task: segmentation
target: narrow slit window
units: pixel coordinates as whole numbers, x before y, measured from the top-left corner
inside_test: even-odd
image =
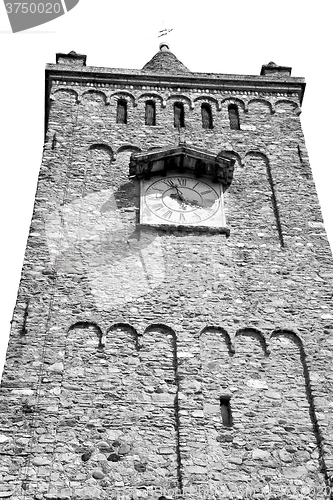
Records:
[[[155,102],[153,101],[147,101],[145,107],[145,124],[148,125],[152,126],[156,125],[156,111]]]
[[[228,107],[229,121],[230,125],[230,129],[234,130],[238,130],[240,129],[240,125],[238,107],[234,104],[230,104]]]
[[[201,107],[202,123],[202,127],[205,129],[212,129],[213,127],[213,121],[211,108],[209,104],[204,103]]]
[[[232,419],[232,415],[230,403],[230,397],[221,397],[220,400],[220,408],[222,420],[223,425],[227,427],[232,427],[233,424]]]
[[[185,118],[184,105],[181,103],[175,103],[174,106],[174,126],[177,128],[181,128],[185,127]]]
[[[126,100],[122,99],[117,102],[117,112],[116,123],[125,124],[127,123],[127,104]]]

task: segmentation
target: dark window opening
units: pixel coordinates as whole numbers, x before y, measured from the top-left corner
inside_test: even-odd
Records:
[[[237,106],[235,104],[231,104],[228,106],[228,110],[230,127],[233,130],[238,130],[240,129],[239,114]]]
[[[117,112],[116,123],[126,124],[127,122],[127,102],[124,100],[119,100],[117,104]]]
[[[220,406],[222,421],[223,425],[227,427],[232,427],[233,423],[232,420],[232,416],[230,404],[230,397],[226,396],[227,397],[220,397]]]
[[[148,125],[152,126],[156,125],[156,112],[155,103],[152,101],[147,101],[145,107],[145,124]]]
[[[202,127],[205,129],[212,129],[213,127],[213,121],[211,108],[209,104],[204,103],[201,107],[202,123]]]
[[[185,116],[184,105],[181,103],[175,103],[174,106],[174,126],[177,128],[185,127]]]

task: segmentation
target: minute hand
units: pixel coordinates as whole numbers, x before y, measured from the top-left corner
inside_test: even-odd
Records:
[[[186,201],[183,194],[175,184],[172,186],[176,189],[178,197],[179,197],[181,201],[186,202]]]

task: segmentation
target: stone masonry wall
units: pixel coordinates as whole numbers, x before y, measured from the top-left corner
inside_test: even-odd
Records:
[[[0,496],[20,500],[99,499],[174,496],[183,490],[184,498],[208,497],[243,498],[255,492],[258,498],[325,498],[325,488],[333,471],[332,412],[332,375],[329,370],[333,346],[332,285],[332,261],[300,126],[298,96],[219,91],[208,93],[198,89],[160,87],[157,78],[155,88],[136,87],[135,78],[127,88],[87,86],[53,82],[48,129],[32,221],[0,395]],[[236,159],[235,178],[225,194],[226,217],[231,236],[177,231],[138,230],[139,181],[127,179],[130,153],[159,146],[175,146],[181,141],[214,153],[222,152]],[[144,102],[149,99],[157,101],[157,126],[144,126]],[[173,126],[173,102],[185,103],[185,129],[176,130]],[[201,103],[212,104],[214,128],[206,131],[201,124]],[[128,124],[116,124],[116,102],[122,96],[128,103]],[[238,104],[241,130],[230,130],[227,108],[230,103]],[[230,402],[231,422],[226,426],[220,399]]]

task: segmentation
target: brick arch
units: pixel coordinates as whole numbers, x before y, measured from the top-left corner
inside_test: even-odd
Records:
[[[274,181],[271,167],[270,162],[268,156],[264,153],[260,151],[251,150],[246,153],[244,157],[244,162],[246,166],[248,161],[252,159],[258,159],[263,161],[265,166],[265,182],[268,183],[271,193],[270,204],[274,213],[276,224],[278,236],[281,247],[285,246],[280,214],[276,193],[275,185]],[[256,181],[260,181],[257,175],[256,177]],[[260,174],[263,175],[263,173]]]
[[[134,327],[127,323],[125,323],[119,322],[112,325],[107,329],[107,332],[105,336],[105,342],[107,342],[108,337],[115,332],[122,330],[126,332],[133,341],[136,350],[139,350],[140,347],[139,342],[140,335]]]
[[[90,338],[89,349],[95,349],[101,347],[101,341],[103,336],[103,332],[99,325],[96,322],[87,320],[80,320],[70,325],[67,331],[66,338],[66,351],[68,344],[67,340],[72,339],[79,350],[89,346],[84,342]]]
[[[145,328],[144,333],[146,333],[155,328],[158,328],[163,329],[167,332],[171,334],[176,338],[176,335],[175,330],[171,327],[162,323],[154,323],[150,325]]]
[[[163,336],[167,335],[171,336],[172,340],[170,347],[172,349],[173,359],[174,368],[176,369],[177,359],[177,336],[175,330],[169,326],[161,323],[158,323],[149,325],[145,330],[141,338],[141,343],[140,348],[143,348],[146,339],[148,335],[155,332]]]
[[[154,464],[158,463],[158,466],[169,470],[168,474],[165,478],[161,478],[163,485],[169,488],[177,484],[179,480],[180,461],[178,397],[179,387],[176,334],[173,328],[164,324],[158,323],[149,325],[142,335],[140,348],[138,355],[140,362],[136,370],[136,379],[139,390],[136,405],[136,411],[139,416],[137,425],[141,432],[137,432],[135,437],[138,450],[145,449],[145,457],[151,465],[147,467],[147,473],[154,468]],[[166,450],[166,454],[158,452],[162,449]],[[143,473],[140,478],[146,479]],[[159,487],[159,478],[157,484]]]
[[[89,95],[94,95],[102,97],[104,103],[105,105],[107,101],[107,97],[106,95],[103,91],[92,89],[90,89],[82,93],[82,99]]]
[[[220,109],[222,109],[222,105],[226,104],[224,103],[230,104],[234,104],[239,106],[244,111],[242,112],[247,112],[247,106],[245,102],[242,99],[234,97],[227,97],[223,99],[222,99],[220,103]]]
[[[281,107],[284,107],[284,105],[287,105],[288,107],[289,112],[291,107],[294,112],[299,106],[298,103],[294,101],[287,99],[280,99],[274,102],[274,109],[275,111]]]
[[[103,335],[102,331],[98,324],[92,321],[86,320],[80,320],[70,325],[69,329],[68,327],[68,332],[76,328],[86,328],[90,327],[90,326],[95,328],[99,335]]]
[[[215,104],[217,112],[221,110],[218,99],[215,98],[209,95],[202,95],[195,98],[194,98],[193,102],[196,103],[200,101],[203,103],[211,104],[211,103]]]
[[[274,109],[272,104],[269,100],[262,98],[256,98],[249,100],[247,104],[247,111],[250,111],[250,106],[251,104],[260,103],[264,105],[270,114],[272,114],[274,113]]]
[[[258,340],[264,354],[267,355],[270,353],[267,343],[267,341],[264,335],[259,329],[250,327],[251,328],[245,327],[238,330],[237,331],[235,335],[236,353],[237,351],[237,338],[244,337],[249,337]]]
[[[213,332],[221,334],[221,337],[225,339],[224,340],[228,348],[228,351],[230,355],[234,353],[234,345],[232,339],[230,335],[225,328],[217,326],[205,326],[199,333],[199,338],[202,339],[200,338],[206,334],[206,333]]]
[[[93,331],[96,336],[97,341],[96,346],[97,347],[101,347],[102,340],[103,334],[102,330],[97,323],[87,320],[80,320],[69,326],[68,330],[67,331],[67,337],[71,336],[71,332],[78,330],[88,330]]]
[[[154,100],[156,99],[160,101],[161,106],[165,107],[165,102],[162,96],[159,94],[155,92],[149,92],[141,94],[137,99],[137,103],[138,102],[142,100]]]
[[[117,91],[110,94],[110,100],[113,98],[120,98],[118,99],[125,98],[129,98],[132,103],[133,107],[136,107],[137,105],[135,97],[133,94],[125,90],[121,90],[123,91]]]
[[[249,156],[260,158],[264,160],[267,165],[269,163],[268,156],[264,153],[258,150],[250,150],[246,152],[244,156],[244,160],[245,162],[246,158],[251,157]]]
[[[117,149],[116,154],[118,154],[122,152],[132,152],[134,153],[143,151],[137,146],[135,146],[130,144],[126,144],[121,146]]]
[[[97,150],[106,152],[110,157],[112,159],[114,158],[114,154],[113,150],[109,145],[102,143],[96,143],[89,146],[88,151],[90,151]]]
[[[271,363],[267,371],[267,379],[278,383],[278,390],[281,395],[281,403],[279,407],[280,418],[284,418],[288,425],[288,432],[299,449],[304,453],[308,448],[308,442],[315,446],[318,454],[317,470],[318,476],[328,485],[330,481],[323,443],[322,432],[317,414],[315,395],[312,386],[312,382],[303,340],[297,331],[287,328],[278,328],[271,333]],[[307,458],[295,458],[290,466],[306,466]],[[303,433],[307,433],[307,443],[304,442],[304,435],[299,439],[299,427]],[[297,405],[287,406],[290,400],[296,401]],[[303,477],[312,475],[304,468]],[[286,444],[291,444],[287,434]]]
[[[214,456],[214,463],[219,463],[219,470],[214,469],[215,481],[221,481],[225,480],[224,468],[227,469],[230,456],[234,452],[230,447],[231,427],[226,430],[222,416],[222,402],[224,397],[231,401],[231,406],[234,406],[231,388],[235,386],[235,371],[239,374],[240,370],[234,369],[234,354],[230,336],[225,328],[213,326],[207,326],[200,332],[200,373],[194,372],[192,383],[196,392],[201,392],[202,396],[199,401],[194,395],[188,404],[190,415],[193,411],[193,407],[202,412],[200,424],[192,418],[192,426],[195,430],[193,433],[203,442],[207,443],[204,449],[199,449],[194,458],[207,465],[208,470]],[[224,443],[229,452],[225,454]],[[194,385],[200,381],[200,387]]]
[[[180,101],[178,102],[184,103],[184,101],[189,105],[190,109],[192,109],[194,108],[194,104],[192,100],[187,96],[183,94],[172,94],[167,97],[166,101],[171,101],[175,102]]]
[[[270,339],[278,338],[283,337],[290,340],[296,344],[301,349],[299,350],[304,350],[304,345],[303,341],[299,335],[299,334],[294,332],[293,330],[285,329],[275,329],[270,335]]]
[[[238,166],[240,167],[244,166],[243,163],[242,159],[239,153],[236,152],[232,150],[233,151],[227,150],[220,150],[217,156],[218,157],[219,155],[228,157],[229,158],[234,159]]]
[[[51,100],[57,101],[59,100],[57,94],[62,93],[60,92],[66,93],[75,97],[75,102],[78,103],[79,103],[79,96],[78,92],[72,89],[66,88],[59,88],[53,92],[51,96]]]

